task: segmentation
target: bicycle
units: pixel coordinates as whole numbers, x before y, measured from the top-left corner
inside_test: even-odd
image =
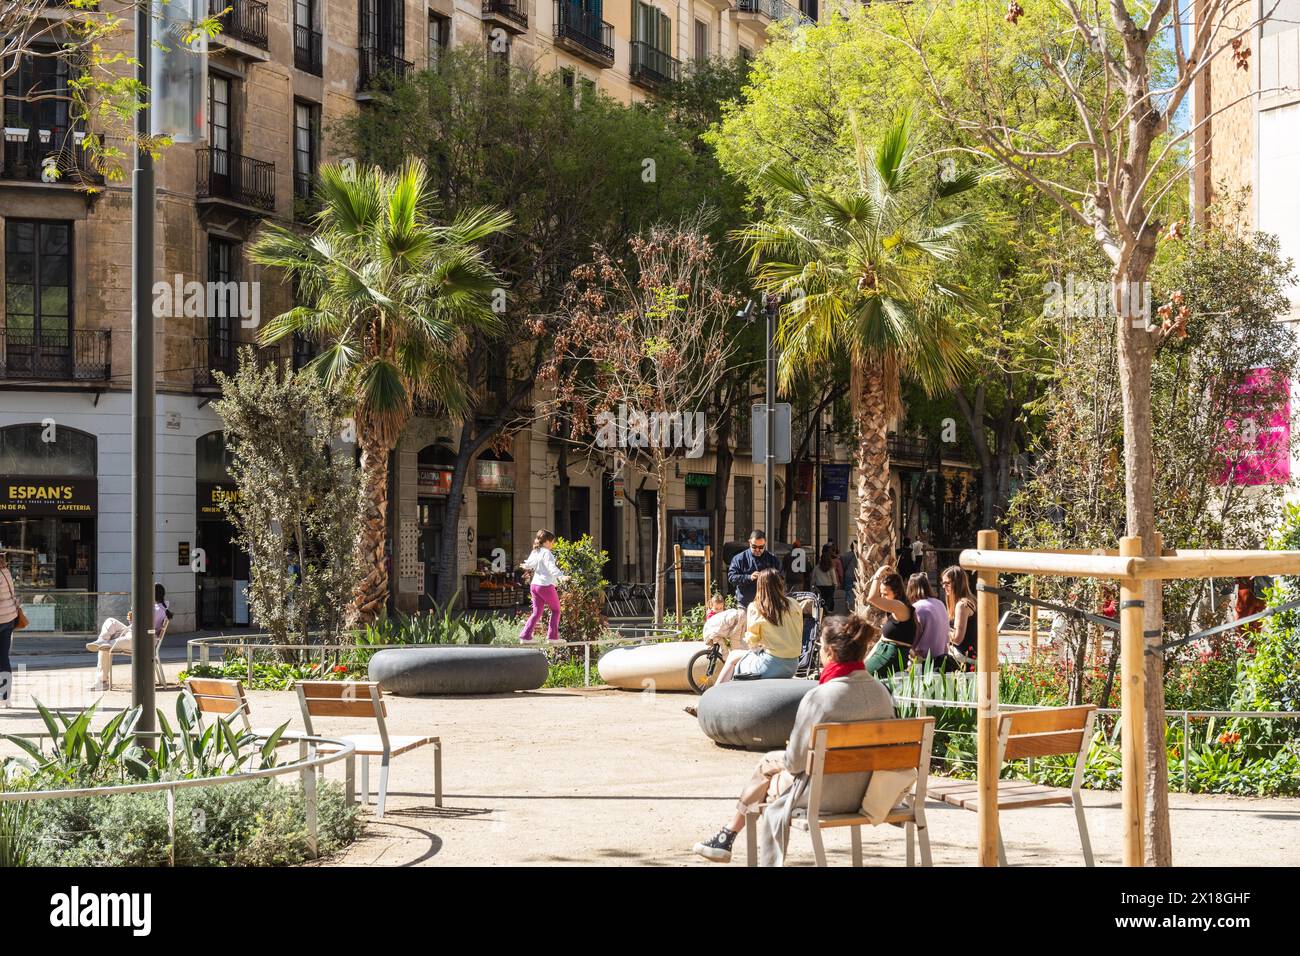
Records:
[[[715,643],[692,654],[687,667],[687,676],[688,682],[693,691],[700,695],[713,686],[726,658],[727,653],[719,643]],[[702,678],[696,678],[696,662],[702,659],[706,661],[704,674]]]

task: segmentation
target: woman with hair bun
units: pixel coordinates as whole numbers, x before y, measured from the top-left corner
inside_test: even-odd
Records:
[[[878,635],[877,629],[862,617],[829,617],[820,631],[821,674],[819,684],[802,698],[786,750],[766,753],[742,792],[733,818],[708,840],[695,844],[693,852],[713,862],[730,862],[734,839],[744,825],[746,813],[765,803],[759,826],[759,864],[766,866],[782,866],[793,810],[807,806],[809,778],[806,772],[812,728],[821,723],[886,719],[894,717],[893,701],[888,689],[865,670],[863,659],[868,646]],[[858,811],[871,774],[835,774],[823,780],[822,811],[828,814]]]
[[[567,577],[560,571],[552,552],[557,536],[544,528],[537,532],[530,555],[523,563],[522,568],[530,574],[530,593],[532,600],[532,611],[519,638],[522,644],[531,642],[534,629],[540,620],[543,610],[549,610],[548,637],[550,641],[560,641],[559,631],[560,603],[556,585]]]

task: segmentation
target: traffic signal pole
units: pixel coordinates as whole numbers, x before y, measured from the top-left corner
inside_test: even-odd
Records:
[[[153,160],[140,140],[150,134],[149,95],[153,3],[137,4],[135,43],[138,81],[146,91],[137,119],[137,138],[134,157],[132,206],[133,228],[132,267],[133,314],[132,327],[132,610],[133,614],[132,705],[142,709],[137,729],[142,732],[155,731],[154,622],[154,585],[155,351],[152,294],[154,263],[155,176]]]

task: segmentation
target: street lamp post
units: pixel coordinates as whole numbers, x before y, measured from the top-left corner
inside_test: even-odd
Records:
[[[155,730],[155,703],[152,643],[154,639],[154,487],[155,441],[154,322],[152,304],[154,258],[155,177],[153,161],[142,140],[150,134],[149,97],[146,92],[143,107],[137,115],[137,139],[134,158],[132,204],[133,228],[132,266],[133,274],[132,377],[132,609],[133,613],[132,704],[141,710],[137,730],[148,734]],[[137,6],[135,39],[138,81],[147,90],[150,80],[153,3],[142,3]]]
[[[779,309],[779,301],[776,297],[763,294],[763,308],[765,315],[765,358],[766,372],[765,393],[766,403],[765,488],[765,529],[770,541],[775,541],[776,513],[776,500],[774,492],[776,391],[776,360],[775,341],[777,316]]]

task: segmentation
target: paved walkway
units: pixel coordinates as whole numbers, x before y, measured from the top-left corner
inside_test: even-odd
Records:
[[[552,690],[523,694],[452,699],[389,698],[390,730],[396,734],[439,734],[445,742],[445,807],[433,807],[431,747],[394,759],[388,817],[370,822],[364,838],[333,862],[358,865],[614,864],[707,865],[689,853],[693,842],[714,831],[729,816],[737,792],[758,756],[715,747],[681,709],[690,696],[598,690]],[[1300,800],[1189,796],[1171,795],[1176,861],[1181,865],[1300,865]],[[1004,815],[1004,833],[1011,864],[1078,865],[1081,858],[1070,809],[1042,808]],[[64,693],[63,707],[89,703],[85,670],[51,669],[20,674],[16,709],[0,712],[0,732],[41,729],[38,714],[28,705],[31,692],[51,702]],[[976,815],[933,804],[928,810],[936,865],[971,865],[976,858]],[[1119,794],[1099,792],[1085,795],[1094,846],[1100,865],[1120,863]],[[251,692],[254,723],[302,727],[295,697],[289,693]],[[867,864],[898,865],[904,861],[902,831],[883,827],[864,838]],[[790,863],[808,866],[812,861],[807,836],[798,832],[792,836]],[[826,840],[834,863],[848,863],[848,833],[831,833]],[[113,711],[129,705],[129,694],[121,689],[103,696],[102,710]],[[366,732],[353,721],[325,720],[324,732]],[[158,706],[172,713],[176,690],[159,692]],[[342,766],[333,766],[328,777],[341,780]],[[128,679],[126,664],[120,664],[117,679]]]

